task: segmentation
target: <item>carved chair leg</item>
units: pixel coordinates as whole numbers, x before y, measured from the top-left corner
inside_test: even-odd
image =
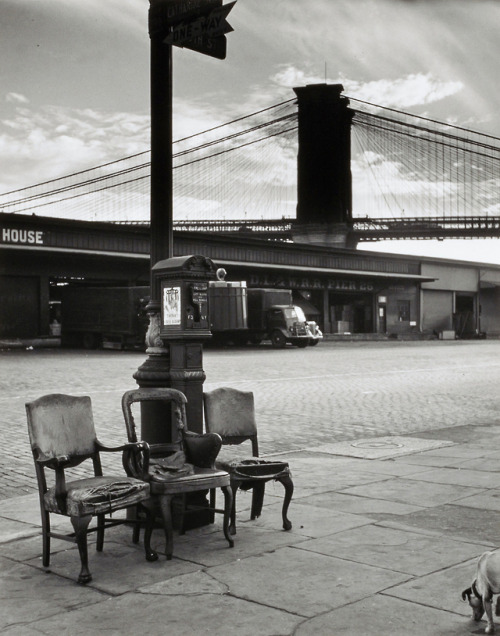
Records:
[[[96,549],[99,553],[103,550],[104,538],[105,522],[105,518],[104,514],[98,514],[97,517],[97,530]]]
[[[171,560],[173,553],[173,528],[172,519],[171,502],[174,495],[160,495],[158,498],[163,522],[165,537],[165,548],[167,560]]]
[[[152,500],[147,502],[143,502],[142,506],[144,509],[146,516],[146,522],[144,536],[144,544],[146,560],[150,562],[156,561],[158,558],[158,553],[151,548],[151,539],[155,518],[155,508]],[[134,530],[139,527],[139,523],[136,523]]]
[[[231,486],[222,486],[221,489],[224,495],[224,508],[223,527],[224,535],[229,544],[229,547],[234,547],[234,542],[232,538],[231,539],[231,534],[235,534],[235,527],[233,532],[231,532],[231,528],[229,526],[229,520],[233,513],[234,507],[234,491]]]
[[[82,517],[71,517],[71,522],[75,531],[75,536],[80,556],[81,564],[81,570],[78,579],[78,583],[83,584],[87,584],[92,580],[92,576],[89,570],[88,565],[87,536],[87,529],[92,517],[90,514]]]
[[[210,490],[209,508],[210,506],[209,521],[212,525],[215,521],[216,496],[216,489],[214,488]]]
[[[132,540],[134,544],[138,544],[140,540],[140,523],[139,506],[136,506],[135,509],[130,509],[129,514],[133,514],[133,518],[135,522],[133,526],[133,531]]]
[[[292,528],[292,524],[287,517],[287,513],[290,502],[291,501],[294,489],[293,481],[289,475],[285,475],[278,480],[283,484],[285,489],[285,493],[282,511],[283,529],[287,531]]]
[[[231,479],[230,486],[232,493],[232,504],[230,514],[230,520],[229,531],[231,535],[236,535],[236,494],[238,489],[240,485],[240,481]]]
[[[182,494],[178,496],[181,498],[181,506],[179,532],[180,535],[184,535],[186,531],[185,526],[186,513],[187,499],[186,494]]]
[[[253,486],[251,510],[251,521],[261,516],[265,491],[265,482],[264,481],[260,482],[255,482]]]
[[[41,516],[42,526],[43,553],[43,566],[48,567],[50,563],[50,519],[49,512],[42,510]]]

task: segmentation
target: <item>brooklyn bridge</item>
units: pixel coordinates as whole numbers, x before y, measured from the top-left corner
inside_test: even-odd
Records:
[[[296,88],[294,98],[176,141],[173,154],[173,255],[201,254],[228,271],[230,281],[245,281],[249,287],[287,288],[325,333],[418,337],[447,332],[473,337],[483,333],[500,334],[500,266],[355,249],[359,245],[389,239],[499,238],[500,234],[500,138],[346,97],[340,84],[318,84]],[[4,337],[48,334],[52,308],[58,306],[63,286],[148,286],[153,249],[164,238],[151,228],[151,153],[147,151],[0,195],[1,297],[0,321]]]
[[[492,136],[348,97],[341,97],[343,124],[349,132],[349,141],[334,138],[319,140],[310,123],[302,123],[303,139],[299,140],[300,94],[298,99],[291,99],[176,141],[174,145],[173,181],[174,185],[174,229],[195,232],[226,234],[240,232],[285,240],[292,239],[296,224],[343,225],[349,232],[351,246],[361,242],[395,239],[487,238],[500,236],[500,139]],[[0,213],[45,216],[54,218],[144,226],[149,225],[150,150],[0,195]],[[328,174],[320,175],[326,190],[333,188],[330,199],[320,203],[321,209],[311,215],[311,196],[302,205],[308,209],[300,211],[301,193],[314,186],[301,180],[317,180],[320,173],[330,169],[328,156],[333,156],[333,168],[347,184],[338,189]],[[309,170],[313,176],[300,177]],[[301,153],[306,155],[301,165]]]

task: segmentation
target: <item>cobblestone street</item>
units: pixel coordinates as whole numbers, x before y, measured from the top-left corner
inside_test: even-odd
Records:
[[[500,410],[500,341],[373,342],[343,343],[323,342],[316,348],[275,350],[265,346],[245,349],[205,349],[204,366],[207,376],[205,390],[225,385],[253,391],[256,399],[261,453],[296,450],[332,442],[393,434],[397,435],[462,425],[498,423]],[[0,499],[35,491],[35,480],[26,427],[25,402],[52,392],[91,395],[98,437],[105,443],[116,444],[126,440],[120,405],[122,392],[137,386],[132,375],[146,358],[144,353],[108,351],[34,350],[0,351],[0,429],[4,446],[0,467]]]

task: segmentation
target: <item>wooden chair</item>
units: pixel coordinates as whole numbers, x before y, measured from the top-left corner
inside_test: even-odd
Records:
[[[210,518],[213,522],[213,512],[223,513],[223,532],[231,548],[235,544],[229,534],[229,521],[232,503],[232,494],[229,474],[225,471],[215,468],[215,460],[221,447],[221,437],[215,434],[203,435],[191,432],[187,429],[185,404],[187,400],[183,393],[177,390],[168,388],[141,388],[128,391],[122,396],[122,407],[129,441],[134,443],[137,439],[135,422],[132,411],[132,404],[153,401],[163,401],[171,404],[172,441],[164,444],[150,444],[150,460],[148,480],[151,488],[151,497],[160,510],[164,528],[167,560],[171,560],[173,553],[173,534],[172,501],[175,496],[182,498],[182,516],[186,513],[186,494],[220,488],[224,495],[224,509],[210,508]],[[184,519],[181,523],[181,533],[184,527]]]
[[[148,520],[145,542],[146,558],[150,561],[157,560],[157,554],[151,550],[149,542],[154,516],[150,511],[150,486],[142,478],[142,473],[103,476],[99,452],[124,452],[130,473],[134,471],[133,466],[148,465],[148,446],[140,441],[112,448],[106,447],[97,440],[92,413],[91,401],[88,396],[78,397],[60,394],[49,394],[26,404],[28,428],[38,485],[41,512],[43,545],[43,565],[48,568],[50,561],[50,537],[77,542],[82,567],[77,582],[85,585],[93,579],[88,567],[87,534],[91,532],[97,532],[96,549],[102,552],[105,528],[130,522],[126,519],[112,518],[105,516],[119,510],[144,505]],[[93,462],[94,476],[66,482],[66,470],[77,466],[89,458]],[[64,534],[51,531],[50,513],[68,516],[75,532]],[[46,468],[55,472],[55,485],[49,488],[47,484]],[[93,515],[97,517],[97,528],[88,528]]]
[[[253,393],[227,387],[223,387],[204,393],[204,409],[206,430],[220,435],[224,445],[237,445],[249,440],[252,448],[252,457],[241,460],[218,461],[216,465],[220,468],[228,471],[231,477],[231,486],[233,493],[233,504],[231,514],[230,534],[236,534],[236,493],[238,488],[245,490],[252,489],[251,520],[259,517],[262,510],[266,482],[274,480],[283,484],[285,493],[282,510],[283,530],[290,530],[292,525],[286,515],[293,493],[293,484],[288,463],[280,461],[267,461],[259,458],[258,438]]]

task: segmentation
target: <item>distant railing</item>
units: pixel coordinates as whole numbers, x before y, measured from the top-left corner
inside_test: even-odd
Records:
[[[411,239],[420,240],[452,238],[500,238],[500,217],[492,216],[449,216],[438,218],[434,217],[378,218],[353,218],[351,233],[358,242]],[[190,232],[209,232],[217,234],[251,234],[262,237],[287,239],[292,238],[294,219],[276,219],[274,220],[218,220],[174,221],[174,230]],[[149,223],[142,221],[124,221],[116,224],[148,227]],[[310,226],[309,230],[322,231],[320,226]]]

